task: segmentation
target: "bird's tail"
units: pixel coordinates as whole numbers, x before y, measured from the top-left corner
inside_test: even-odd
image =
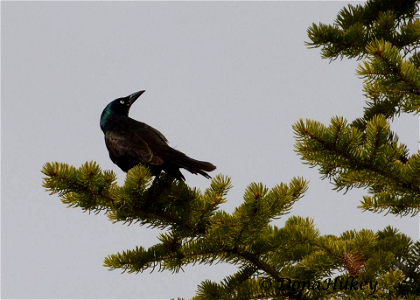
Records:
[[[170,150],[174,150],[168,155],[170,159],[171,162],[181,168],[183,168],[194,174],[200,174],[205,177],[210,179],[211,178],[205,171],[209,172],[215,170],[216,166],[208,162],[200,161],[189,157],[183,153],[174,149]]]

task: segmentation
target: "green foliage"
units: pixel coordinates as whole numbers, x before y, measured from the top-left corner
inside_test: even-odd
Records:
[[[316,48],[321,47],[321,57],[333,60],[339,57],[362,58],[367,54],[366,45],[376,40],[383,39],[398,47],[406,55],[419,46],[420,34],[418,20],[414,20],[417,14],[419,9],[417,0],[403,1],[381,0],[370,0],[362,5],[349,5],[340,11],[333,25],[317,24],[313,23],[308,29],[308,36],[311,41],[306,44],[311,48]]]
[[[334,59],[340,56],[367,58],[358,67],[357,74],[364,78],[364,91],[368,100],[363,117],[355,120],[349,124],[344,118],[336,117],[331,120],[331,125],[327,127],[315,121],[300,121],[293,126],[297,139],[296,150],[304,161],[313,167],[318,166],[321,174],[331,180],[337,190],[353,188],[366,188],[371,195],[364,196],[360,208],[374,212],[385,212],[400,215],[419,214],[420,203],[420,161],[418,152],[410,156],[404,144],[398,143],[398,136],[390,130],[389,121],[402,112],[417,114],[420,110],[420,62],[418,48],[420,41],[420,20],[416,18],[420,1],[369,1],[364,5],[349,6],[341,11],[333,25],[314,25],[308,29],[308,35],[312,42],[307,44],[311,47],[322,47],[321,54],[326,58]]]
[[[72,166],[55,162],[45,164],[42,171],[47,177],[44,178],[43,186],[49,190],[51,195],[58,194],[61,198],[62,202],[70,207],[80,207],[85,211],[93,211],[98,213],[103,210],[107,211],[112,207],[115,200],[113,195],[118,194],[118,188],[115,183],[116,177],[115,173],[111,171],[106,171],[102,172],[99,166],[94,162],[86,163],[78,169]]]
[[[231,186],[229,178],[222,176],[216,176],[207,190],[202,195],[198,190],[187,187],[184,182],[176,180],[165,174],[153,180],[148,169],[138,166],[130,170],[122,187],[116,185],[116,175],[111,171],[102,171],[95,162],[87,162],[78,169],[61,163],[48,163],[44,165],[42,172],[46,175],[43,184],[52,194],[58,194],[61,198],[62,202],[70,207],[80,207],[85,211],[91,211],[96,212],[105,211],[112,222],[136,223],[161,228],[169,227],[183,236],[193,235],[203,232],[208,225],[208,218],[213,215],[218,206],[225,201],[224,197]]]
[[[347,190],[354,187],[367,189],[374,196],[365,196],[362,202],[361,209],[380,213],[385,210],[391,213],[404,215],[408,214],[417,215],[420,210],[420,154],[414,154],[407,160],[407,149],[405,145],[397,143],[392,136],[389,125],[383,115],[377,115],[368,122],[365,133],[351,125],[341,117],[335,117],[331,119],[331,125],[327,127],[319,122],[310,120],[301,120],[293,126],[297,141],[294,147],[304,162],[312,167],[318,166],[321,174],[332,181],[337,190]]]
[[[382,40],[375,40],[371,43],[367,45],[366,50],[368,54],[368,60],[359,65],[357,74],[362,76],[365,80],[364,85],[364,90],[365,94],[368,99],[368,106],[365,110],[365,114],[363,118],[355,121],[354,124],[362,128],[361,124],[364,124],[375,115],[379,114],[383,114],[388,118],[392,118],[401,112],[411,113],[420,111],[420,76],[419,67],[414,64],[414,59],[407,60],[402,57],[398,48],[387,41]],[[417,27],[420,33],[420,20],[415,21]],[[414,57],[418,57],[416,51]]]
[[[341,10],[333,25],[313,24],[308,30],[308,37],[312,40],[306,44],[311,48],[321,48],[321,57],[333,60],[339,57],[358,58],[368,58],[359,67],[357,74],[365,78],[364,90],[368,99],[364,117],[354,120],[353,125],[363,130],[367,123],[374,115],[383,114],[388,118],[392,118],[402,112],[419,112],[420,106],[420,77],[419,70],[420,62],[418,48],[420,41],[420,20],[416,18],[419,7],[419,1],[384,1],[370,0],[364,5],[349,5]]]
[[[215,176],[210,185],[203,193],[165,174],[152,179],[147,168],[138,166],[130,170],[123,185],[117,186],[114,172],[104,171],[94,162],[88,162],[77,168],[61,163],[46,163],[42,171],[45,176],[43,186],[53,194],[58,194],[63,203],[71,207],[79,207],[83,210],[97,212],[104,211],[112,222],[137,223],[166,230],[159,237],[159,243],[147,249],[140,246],[107,256],[103,265],[111,270],[119,269],[130,273],[151,270],[178,272],[188,264],[210,264],[223,262],[238,265],[238,271],[218,283],[205,281],[198,287],[196,299],[272,299],[319,299],[356,297],[381,299],[379,295],[410,295],[418,284],[419,270],[411,266],[418,264],[420,245],[412,242],[410,238],[390,228],[377,233],[367,230],[345,232],[339,237],[331,235],[321,236],[311,219],[294,216],[289,217],[283,227],[279,228],[271,223],[289,212],[293,204],[301,198],[307,189],[308,183],[301,178],[293,178],[289,184],[281,183],[270,189],[260,183],[251,183],[245,190],[243,203],[230,214],[219,208],[232,185],[229,178],[221,175]],[[344,282],[355,279],[359,282],[372,282],[372,288],[358,289],[344,289]],[[284,288],[281,284],[285,279],[302,284],[299,288]],[[333,283],[327,286],[328,279],[337,283],[337,288],[333,289]],[[340,281],[343,287],[339,288]]]
[[[371,0],[362,5],[349,5],[341,10],[333,25],[313,24],[308,30],[308,35],[311,40],[307,45],[311,48],[321,48],[321,57],[333,60],[343,57],[365,59],[358,67],[357,74],[363,78],[367,106],[362,117],[350,122],[341,117],[332,118],[329,127],[312,120],[300,121],[293,125],[296,140],[295,149],[305,163],[312,167],[318,167],[321,175],[331,181],[337,190],[348,190],[352,188],[365,188],[370,195],[364,196],[359,207],[365,211],[390,213],[403,216],[410,214],[417,215],[420,210],[420,153],[415,153],[410,156],[406,146],[398,142],[398,137],[390,128],[390,120],[402,113],[420,113],[420,56],[418,50],[420,42],[420,21],[418,17],[419,1],[385,1]],[[353,271],[357,270],[364,259],[362,275],[368,278],[376,278],[380,285],[386,285],[391,288],[380,291],[376,296],[383,298],[413,299],[420,295],[419,250],[419,242],[414,243],[404,235],[389,227],[375,235],[375,239],[369,239],[346,259],[347,263],[353,264]],[[369,251],[373,251],[375,255],[368,258]],[[334,243],[334,251],[340,244]],[[359,298],[357,293],[351,296]],[[378,270],[389,270],[384,273]]]

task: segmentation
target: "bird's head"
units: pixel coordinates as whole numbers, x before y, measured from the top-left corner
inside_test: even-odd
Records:
[[[119,98],[109,103],[107,107],[106,106],[105,110],[113,111],[112,112],[119,115],[128,116],[129,110],[131,106],[145,91],[146,90],[141,90],[143,91],[136,92],[125,97]]]
[[[112,124],[112,120],[114,120],[116,115],[128,117],[129,111],[131,106],[137,99],[141,95],[146,91],[143,90],[132,94],[125,97],[119,98],[111,102],[106,106],[101,115],[100,121],[100,125],[101,129],[105,132],[106,128]]]

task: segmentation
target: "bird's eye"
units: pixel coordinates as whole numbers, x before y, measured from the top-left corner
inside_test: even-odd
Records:
[[[123,104],[126,102],[124,100],[120,100],[120,103]]]

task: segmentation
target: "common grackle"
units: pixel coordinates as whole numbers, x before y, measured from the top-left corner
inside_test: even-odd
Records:
[[[200,174],[207,178],[212,178],[204,171],[212,171],[216,169],[214,165],[208,162],[198,161],[187,156],[183,153],[170,147],[167,140],[163,134],[151,126],[128,117],[129,112],[131,105],[146,91],[140,91],[125,97],[116,99],[108,104],[103,111],[100,120],[100,126],[105,136],[105,141],[111,160],[125,172],[139,164],[146,165],[151,171],[152,175],[156,176],[160,174],[162,170],[180,180],[186,180],[179,169],[183,168],[194,174]]]

